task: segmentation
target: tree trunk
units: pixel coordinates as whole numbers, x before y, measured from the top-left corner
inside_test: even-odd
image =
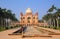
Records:
[[[1,27],[3,27],[3,18],[1,16]]]
[[[54,28],[55,26],[55,20],[53,18]]]
[[[53,26],[53,19],[51,19],[51,26]]]
[[[57,25],[57,29],[59,27],[58,20],[56,17]]]
[[[6,28],[6,20],[4,18],[4,25]]]
[[[8,25],[8,17],[7,19],[7,27]]]
[[[45,23],[45,19],[44,22]],[[44,25],[45,28],[45,24]]]
[[[50,25],[50,29],[51,27],[51,19],[49,19],[50,23],[49,21]]]

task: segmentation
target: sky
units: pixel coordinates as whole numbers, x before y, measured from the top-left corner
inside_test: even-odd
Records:
[[[60,0],[0,0],[0,6],[1,8],[5,8],[10,10],[14,13],[15,13],[17,19],[19,20],[20,18],[20,13],[21,11],[24,15],[27,8],[31,8],[33,14],[36,14],[34,13],[38,12],[38,18],[41,19],[42,19],[43,16],[47,14],[48,9],[53,5],[57,7],[58,8],[60,8]]]

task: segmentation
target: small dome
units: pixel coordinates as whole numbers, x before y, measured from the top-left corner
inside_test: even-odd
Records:
[[[27,8],[26,13],[32,13],[32,10],[29,8]]]

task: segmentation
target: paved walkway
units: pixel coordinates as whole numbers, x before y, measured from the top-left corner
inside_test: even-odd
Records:
[[[48,34],[43,33],[38,30],[32,26],[28,26],[26,31],[24,35],[29,36],[33,36],[40,35],[41,36],[42,35],[47,36]]]
[[[24,35],[27,35],[31,36],[35,34],[39,34],[40,32],[35,29],[34,27],[30,26],[28,26],[26,31]]]
[[[20,35],[14,36],[16,35],[11,35],[11,36],[7,34],[10,34],[14,32],[20,28],[15,28],[17,29],[12,29],[0,32],[0,39],[17,39],[21,37]]]

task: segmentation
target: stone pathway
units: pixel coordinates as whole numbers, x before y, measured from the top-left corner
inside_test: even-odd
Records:
[[[48,34],[43,33],[38,30],[32,26],[28,26],[26,31],[24,35],[29,36],[33,36],[40,35],[41,36],[42,35],[47,36]]]

